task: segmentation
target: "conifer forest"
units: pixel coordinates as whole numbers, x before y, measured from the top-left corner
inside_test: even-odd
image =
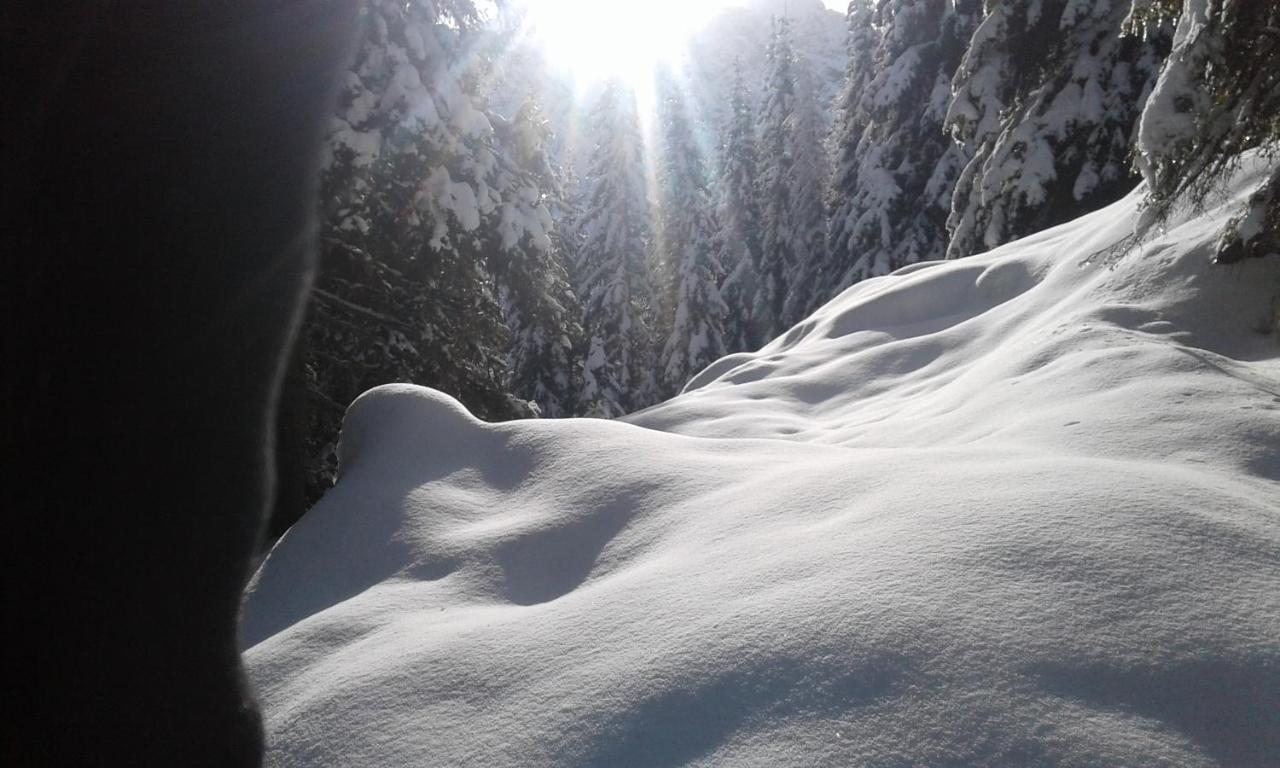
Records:
[[[137,0],[15,4],[0,14],[7,110],[0,124],[0,252],[5,253],[5,472],[7,617],[6,676],[15,706],[0,726],[2,766],[622,768],[1277,768],[1280,764],[1280,0]]]
[[[305,448],[309,502],[333,483],[341,415],[356,395],[377,384],[404,381],[440,388],[485,420],[627,415],[676,395],[693,375],[724,355],[757,349],[851,285],[919,261],[966,258],[1118,200],[1145,177],[1163,199],[1200,182],[1241,151],[1277,138],[1277,8],[1261,0],[1188,3],[1187,17],[1206,27],[1190,41],[1177,37],[1183,3],[1166,1],[853,0],[842,14],[815,1],[755,2],[712,18],[689,54],[642,72],[579,80],[558,68],[528,29],[537,4],[374,0],[366,4],[363,36],[330,125],[323,177],[322,266],[290,378],[286,445]],[[1228,261],[1275,247],[1273,226],[1260,242],[1243,228],[1226,234],[1218,258]],[[1269,188],[1256,206],[1273,225],[1277,203]],[[299,488],[292,492],[289,517],[305,508]]]

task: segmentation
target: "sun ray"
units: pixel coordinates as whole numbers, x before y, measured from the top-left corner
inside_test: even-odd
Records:
[[[639,91],[652,79],[654,68],[660,64],[678,66],[690,36],[722,9],[743,4],[746,0],[647,0],[642,4],[617,0],[524,0],[533,35],[541,44],[552,67],[583,88],[614,78]]]

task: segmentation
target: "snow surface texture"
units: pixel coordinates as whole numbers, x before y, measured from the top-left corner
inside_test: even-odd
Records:
[[[1132,196],[1102,211],[969,260],[922,264],[854,286],[764,350],[715,363],[674,400],[618,422],[585,420],[482,424],[446,395],[405,384],[374,389],[351,406],[343,436],[341,481],[276,547],[258,573],[244,610],[246,656],[264,706],[272,765],[413,766],[1274,766],[1280,758],[1280,348],[1266,330],[1280,273],[1275,257],[1219,269],[1207,264],[1210,245],[1233,207],[1175,214],[1166,233],[1122,254],[1098,254],[1131,233],[1139,198]],[[1237,203],[1261,177],[1253,173],[1232,188]]]

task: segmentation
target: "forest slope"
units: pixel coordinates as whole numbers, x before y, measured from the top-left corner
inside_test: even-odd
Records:
[[[399,384],[367,392],[347,413],[339,484],[269,554],[247,598],[244,629],[248,664],[264,705],[272,765],[666,766],[671,765],[1266,766],[1280,751],[1280,363],[1270,303],[1280,279],[1275,257],[1213,268],[1206,257],[1229,209],[1174,212],[1164,233],[1125,250],[1140,198],[1137,194],[1080,219],[967,260],[918,265],[855,285],[764,350],[715,363],[674,400],[617,422],[577,420],[483,424],[438,392]],[[1235,180],[1228,196],[1238,202],[1261,178],[1256,168]]]

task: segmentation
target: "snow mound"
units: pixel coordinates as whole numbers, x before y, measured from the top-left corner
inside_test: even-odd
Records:
[[[1276,766],[1280,743],[1280,350],[1268,329],[1280,275],[1276,258],[1220,269],[1206,258],[1230,207],[1178,214],[1161,236],[1124,250],[1141,198],[1133,196],[1097,213],[971,259],[914,267],[858,284],[759,352],[723,360],[700,374],[680,397],[620,422],[584,420],[481,424],[443,394],[403,385],[366,393],[348,412],[339,485],[275,547],[255,579],[243,610],[246,657],[264,707],[272,765],[669,766],[673,765],[990,766]],[[1223,206],[1242,200],[1261,179],[1257,169],[1239,178]]]

